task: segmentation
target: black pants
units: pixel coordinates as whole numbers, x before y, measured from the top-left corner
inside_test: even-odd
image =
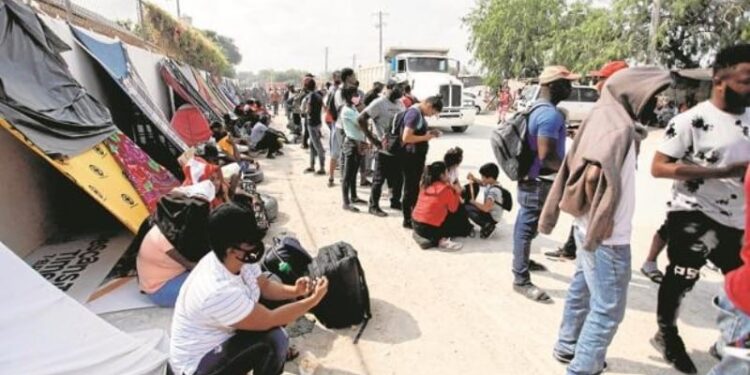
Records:
[[[398,160],[395,156],[384,154],[378,151],[375,156],[376,158],[376,167],[374,174],[369,205],[372,208],[379,208],[379,203],[382,193],[383,184],[387,181],[391,194],[391,205],[400,204],[401,200],[403,185],[403,177],[401,167]]]
[[[457,211],[453,213],[449,213],[443,223],[439,228],[428,224],[420,223],[416,221],[413,222],[413,229],[417,235],[429,240],[432,242],[433,246],[437,246],[440,239],[444,238],[459,237],[464,237],[468,236],[472,228],[465,210],[460,204]]]
[[[490,213],[481,210],[472,203],[470,202],[463,205],[468,215],[469,219],[479,226],[483,228],[487,226],[497,224]]]
[[[279,138],[274,134],[270,132],[266,132],[263,137],[258,143],[255,148],[257,150],[267,150],[267,155],[273,155],[277,151],[281,150],[281,145],[279,142]]]
[[[291,133],[298,136],[302,134],[302,127],[301,123],[302,119],[301,115],[297,113],[293,113],[292,116],[292,124],[289,128]]]
[[[658,294],[657,317],[658,326],[663,334],[677,334],[676,322],[680,305],[687,292],[691,290],[700,277],[700,270],[709,259],[725,274],[741,266],[740,250],[742,245],[743,230],[721,225],[699,211],[668,212],[666,232],[668,236],[667,252],[669,261],[663,281],[660,285]]]
[[[342,152],[343,157],[344,155],[344,162],[342,168],[342,173],[343,177],[342,186],[343,201],[344,205],[348,205],[352,202],[350,201],[358,198],[356,188],[357,187],[356,180],[358,170],[360,165],[361,157],[359,153],[358,142],[348,138],[344,142]]]
[[[289,340],[285,332],[280,327],[263,332],[239,331],[217,349],[212,350],[202,358],[195,375],[246,375],[251,369],[253,374],[262,375],[278,375],[282,373],[289,346]]]
[[[303,115],[302,118],[302,127],[303,133],[302,146],[304,147],[308,147],[309,133],[308,126],[309,120],[307,115]]]
[[[403,219],[404,223],[411,223],[411,215],[417,200],[419,192],[420,181],[425,165],[425,159],[426,155],[423,154],[411,153],[406,152],[401,156],[403,169],[402,170],[404,187],[403,200]]]

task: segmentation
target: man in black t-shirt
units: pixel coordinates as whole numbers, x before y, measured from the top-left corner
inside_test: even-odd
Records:
[[[310,166],[304,173],[311,173],[315,172],[315,158],[317,157],[320,164],[320,169],[315,173],[318,175],[326,175],[324,164],[325,162],[325,151],[321,140],[322,138],[321,128],[322,124],[322,114],[323,100],[321,96],[316,90],[316,82],[311,78],[305,80],[305,90],[310,92],[307,103],[308,107],[307,112],[308,116],[307,125],[307,133],[309,134],[310,152]]]

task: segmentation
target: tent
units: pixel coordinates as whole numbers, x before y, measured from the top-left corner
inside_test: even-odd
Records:
[[[175,113],[172,120],[172,125],[177,132],[188,145],[195,146],[206,142],[212,135],[209,125],[206,119],[198,108],[190,104],[183,104]]]
[[[0,298],[3,302],[3,307],[0,311],[0,324],[3,328],[3,338],[0,342],[0,373],[5,374],[69,375],[78,374],[117,374],[150,375],[163,374],[166,368],[167,352],[167,335],[159,329],[130,334],[126,334],[103,320],[54,286],[25,263],[0,241],[0,283],[9,287],[0,288]]]
[[[173,60],[166,58],[160,62],[160,70],[162,78],[167,85],[172,89],[183,102],[182,104],[187,103],[192,105],[198,109],[207,121],[212,122],[222,122],[221,114],[214,111],[209,103],[201,96],[196,87],[191,81],[195,81],[195,78],[190,73],[190,77],[184,74],[182,68]],[[188,74],[191,71],[187,69]]]
[[[148,94],[145,84],[133,67],[127,50],[121,42],[116,40],[109,41],[76,27],[72,26],[70,28],[77,43],[111,77],[134,108],[124,108],[125,116],[117,116],[118,112],[113,113],[117,123],[126,134],[130,134],[136,142],[161,164],[167,166],[174,173],[178,173],[179,167],[176,161],[180,154],[187,150],[187,146],[171,127],[165,115]],[[133,112],[141,112],[143,118],[133,116]]]
[[[231,112],[231,111],[224,107],[220,101],[215,97],[209,88],[207,83],[203,77],[200,71],[194,68],[190,67],[188,68],[194,77],[197,85],[198,91],[201,95],[211,107],[214,112],[222,115]]]

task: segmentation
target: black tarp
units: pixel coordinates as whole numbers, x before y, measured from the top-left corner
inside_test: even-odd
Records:
[[[74,156],[88,150],[116,131],[109,111],[86,91],[71,75],[60,54],[70,48],[61,40],[41,21],[30,7],[15,0],[0,0],[0,116],[9,122],[45,153],[52,156]]]

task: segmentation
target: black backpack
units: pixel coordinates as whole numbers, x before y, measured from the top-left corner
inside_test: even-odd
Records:
[[[491,142],[492,148],[499,165],[507,176],[513,181],[517,181],[527,175],[532,164],[534,156],[528,141],[528,123],[529,117],[533,111],[540,107],[549,105],[547,104],[537,104],[527,110],[522,111],[515,114],[509,119],[501,123],[493,132],[491,138]]]
[[[297,279],[307,275],[308,267],[312,261],[310,254],[303,248],[298,239],[288,235],[273,238],[273,246],[266,252],[260,266],[265,270],[272,273],[279,277],[284,284],[290,285],[294,285]]]
[[[329,94],[326,105],[328,111],[330,115],[334,122],[337,121],[339,113],[338,112],[338,108],[336,108],[335,101],[335,95],[338,90],[339,89],[333,89]]]
[[[363,332],[371,316],[369,292],[366,281],[364,272],[358,258],[357,251],[349,244],[342,241],[320,249],[317,256],[308,267],[309,275],[313,280],[326,276],[329,282],[327,295],[312,311],[319,321],[328,328],[344,328],[363,323],[354,341],[356,345]]]

